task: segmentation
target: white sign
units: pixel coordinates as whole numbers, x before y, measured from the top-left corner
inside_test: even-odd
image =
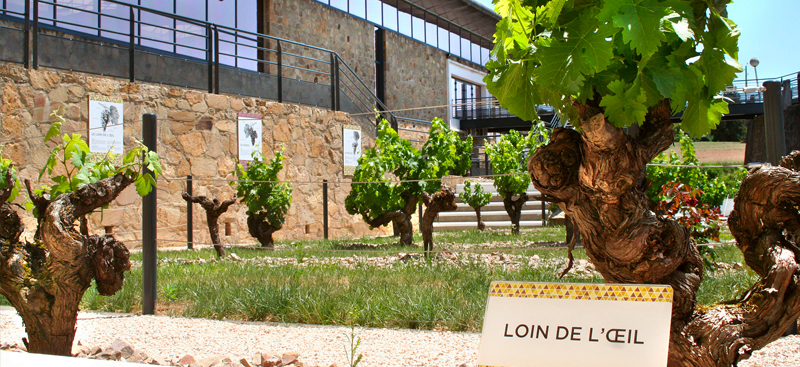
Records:
[[[110,97],[93,94],[89,96],[89,147],[91,152],[104,153],[111,151],[117,154],[124,154],[124,147],[123,102],[121,98],[117,97]]]
[[[343,125],[343,158],[345,170],[345,174],[352,174],[355,168],[358,164],[358,160],[362,154],[362,132],[360,127],[351,125]]]
[[[262,130],[262,116],[257,114],[243,113],[238,114],[238,152],[240,161],[253,161],[253,152],[261,152],[261,143],[263,139]]]
[[[478,367],[509,367],[539,366],[580,367],[667,367],[673,291],[669,285],[639,285],[513,282],[494,281],[491,285],[478,357]]]

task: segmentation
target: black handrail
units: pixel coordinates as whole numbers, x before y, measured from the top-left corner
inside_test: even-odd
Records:
[[[59,3],[53,0],[33,0],[25,2],[25,12],[20,13],[0,8],[5,17],[16,18],[21,15],[24,31],[24,65],[28,68],[39,68],[38,38],[40,26],[105,44],[121,46],[129,50],[129,66],[128,77],[132,83],[135,79],[135,56],[137,51],[142,51],[173,55],[208,63],[208,91],[215,93],[220,93],[220,56],[233,58],[237,66],[240,59],[266,66],[277,65],[278,101],[283,103],[283,90],[284,68],[291,68],[299,72],[331,76],[331,110],[341,110],[340,73],[344,73],[347,80],[346,89],[361,102],[364,112],[379,111],[388,120],[396,124],[395,118],[375,94],[341,57],[334,51],[281,38],[217,24],[115,0],[103,0],[103,2],[129,8],[129,19],[116,14],[104,13]],[[40,3],[52,7],[53,13],[62,8],[98,16],[97,25],[80,24],[73,21],[38,16]],[[205,47],[194,44],[182,44],[174,37],[170,40],[150,38],[141,34],[142,25],[205,39]],[[142,12],[195,26],[204,30],[206,34],[196,34],[188,31],[142,21]],[[220,44],[230,44],[238,49],[249,48],[260,54],[272,54],[276,56],[277,62],[264,57],[260,59],[246,56],[237,52],[233,54],[220,51]],[[103,17],[131,23],[127,35],[119,29],[104,29],[98,20]],[[285,51],[287,44],[330,55],[330,61]],[[301,64],[286,63],[284,56],[314,62],[310,65],[329,65],[331,70],[316,70]],[[178,54],[178,48],[206,54],[199,59],[193,56]],[[122,41],[117,38],[103,37],[104,33],[117,36],[128,36],[128,41]],[[276,42],[275,49],[264,47],[262,41]],[[146,47],[142,41],[152,42],[163,46]],[[221,38],[220,34],[235,37],[231,40]],[[162,50],[171,47],[174,52]],[[365,104],[359,94],[368,100]],[[248,44],[241,41],[249,41],[255,44]],[[28,46],[32,38],[32,47]],[[271,74],[265,69],[264,73]]]

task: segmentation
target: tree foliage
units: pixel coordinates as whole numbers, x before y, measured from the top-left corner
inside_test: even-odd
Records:
[[[283,161],[283,149],[275,151],[275,157],[268,163],[261,152],[253,152],[253,159],[245,168],[242,164],[238,164],[237,175],[239,180],[231,183],[236,189],[237,195],[247,205],[248,223],[250,234],[257,238],[263,246],[273,247],[272,233],[280,229],[285,221],[285,216],[291,206],[292,194],[292,187],[287,183],[278,181],[278,173],[284,168]]]
[[[496,11],[504,18],[498,23],[492,57],[486,66],[492,72],[484,79],[489,90],[511,113],[528,120],[536,119],[536,105],[546,104],[553,106],[575,126],[581,124],[573,102],[582,103],[599,97],[609,122],[619,127],[643,123],[648,110],[668,99],[674,112],[683,111],[682,128],[697,137],[706,134],[718,124],[722,114],[728,112],[727,102],[719,95],[742,68],[737,62],[739,32],[733,22],[726,18],[727,0],[494,0]]]
[[[474,183],[470,180],[466,180],[464,186],[463,190],[459,195],[462,201],[466,203],[472,207],[476,213],[478,230],[483,230],[485,227],[481,217],[481,208],[489,203],[492,195],[484,191],[483,186],[479,183]]]
[[[497,142],[486,147],[486,153],[491,161],[493,173],[500,176],[494,177],[494,185],[501,197],[503,197],[504,206],[512,222],[512,232],[518,235],[522,207],[528,199],[526,191],[532,179],[527,173],[525,166],[526,156],[532,155],[538,147],[545,145],[549,142],[549,134],[542,121],[539,121],[533,125],[529,134],[523,136],[513,129],[507,134],[502,136]],[[516,201],[511,197],[519,195]]]
[[[521,195],[525,192],[530,184],[530,177],[527,173],[525,158],[534,153],[539,146],[546,145],[549,140],[549,134],[543,123],[540,121],[533,125],[530,133],[525,136],[514,130],[510,130],[508,134],[502,135],[497,142],[486,147],[486,152],[491,162],[493,174],[502,176],[494,177],[494,185],[501,196]]]
[[[29,180],[24,181],[31,201],[26,207],[33,210],[38,223],[33,243],[19,239],[26,228],[11,202],[18,194],[20,186],[13,163],[7,159],[0,159],[0,167],[5,175],[0,187],[0,294],[6,297],[22,317],[28,336],[26,343],[29,352],[70,355],[75,332],[79,302],[93,280],[100,295],[112,295],[122,288],[124,273],[130,269],[129,252],[123,243],[110,236],[89,235],[85,216],[98,208],[106,207],[131,184],[135,184],[139,195],[145,195],[152,191],[162,170],[157,155],[138,142],[121,160],[121,165],[112,152],[97,156],[90,152],[85,140],[78,134],[60,136],[63,119],[59,114],[53,114],[57,119],[46,135],[45,142],[61,137],[52,150],[39,178],[48,176],[54,184],[33,189]],[[81,223],[80,233],[74,227],[79,219]],[[58,169],[61,174],[52,176]]]
[[[470,180],[466,180],[464,186],[463,191],[459,195],[462,201],[466,203],[471,207],[475,209],[482,207],[486,205],[490,202],[491,197],[491,193],[485,192],[482,185],[479,183],[474,182]]]
[[[421,150],[414,148],[410,142],[401,138],[385,119],[381,119],[378,124],[378,132],[374,147],[366,150],[359,160],[353,178],[354,184],[344,203],[349,214],[359,214],[372,227],[379,227],[391,222],[408,224],[402,228],[406,235],[401,241],[410,245],[410,217],[415,211],[416,204],[424,193],[433,194],[441,189],[441,178],[447,175],[465,175],[470,166],[469,152],[472,146],[472,138],[461,139],[457,132],[450,130],[448,124],[436,117],[432,122],[428,140],[424,144]]]

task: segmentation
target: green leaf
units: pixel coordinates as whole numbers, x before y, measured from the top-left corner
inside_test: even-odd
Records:
[[[538,86],[535,85],[533,79],[533,65],[527,63],[511,62],[505,65],[495,65],[491,63],[486,64],[488,68],[497,67],[492,70],[492,74],[488,74],[483,80],[487,83],[487,88],[492,95],[496,96],[501,103],[503,107],[516,116],[524,120],[534,120],[538,119],[536,100],[541,100],[538,91]],[[518,96],[527,96],[527,98],[518,98]]]
[[[60,118],[60,119],[52,123],[46,135],[44,140],[45,142],[56,136],[60,135],[63,118]]]
[[[719,92],[725,90],[727,85],[732,85],[732,82],[735,78],[737,73],[742,71],[741,66],[734,61],[726,60],[725,55],[722,51],[714,49],[703,49],[700,58],[697,63],[699,67],[706,79],[705,85],[708,86],[709,97],[715,95]]]
[[[603,10],[596,16],[600,21],[611,22],[622,31],[623,42],[628,43],[642,55],[653,54],[666,38],[661,26],[662,19],[673,12],[666,6],[666,2],[655,0],[605,0]]]
[[[622,80],[618,80],[611,83],[608,87],[613,94],[605,95],[599,105],[605,108],[605,113],[611,123],[618,127],[623,127],[638,124],[644,121],[648,109],[645,105],[646,97],[639,86],[635,83],[632,85],[627,85]]]
[[[723,114],[727,114],[729,111],[728,104],[722,98],[716,98],[694,101],[690,101],[684,113],[681,124],[681,128],[686,131],[691,135],[695,137],[700,137],[705,135],[715,128],[720,121]]]
[[[576,20],[570,23],[565,32],[565,36],[555,36],[550,46],[541,48],[539,52],[541,66],[534,71],[537,82],[541,83],[544,88],[557,88],[563,91],[565,86],[576,86],[584,78],[606,69],[614,61],[613,45],[609,38],[613,33],[613,29],[609,26],[598,22],[592,18]],[[570,87],[565,91],[576,95],[579,89]]]

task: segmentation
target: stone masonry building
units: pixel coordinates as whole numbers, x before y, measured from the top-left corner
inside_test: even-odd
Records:
[[[328,205],[330,238],[338,238],[387,233],[385,229],[373,231],[359,217],[346,214],[343,201],[350,189],[343,163],[343,126],[358,127],[363,133],[363,149],[368,148],[375,138],[374,109],[403,110],[390,114],[408,139],[424,141],[429,119],[442,117],[458,130],[459,123],[445,106],[460,98],[485,96],[483,61],[487,60],[497,15],[470,0],[341,0],[204,0],[200,1],[114,0],[7,0],[0,3],[0,138],[4,156],[13,159],[22,176],[35,182],[53,144],[41,141],[54,119],[50,113],[61,110],[67,121],[64,132],[87,132],[89,121],[89,95],[122,99],[126,147],[142,137],[142,114],[151,112],[158,117],[158,152],[164,163],[164,176],[158,183],[158,246],[185,246],[187,214],[186,205],[180,198],[188,175],[194,175],[194,193],[228,199],[235,194],[228,182],[234,180],[238,161],[237,118],[242,113],[261,115],[263,153],[269,159],[276,149],[286,148],[286,166],[280,178],[292,182],[294,197],[284,229],[276,233],[276,239],[317,239],[322,237],[322,179],[329,180]],[[141,245],[141,201],[131,187],[110,208],[91,216],[93,231],[111,231],[133,248]],[[221,219],[221,230],[227,243],[255,243],[247,234],[245,205],[235,205]],[[193,219],[195,242],[208,243],[202,210],[195,206]],[[35,228],[33,218],[28,218],[28,228]]]

